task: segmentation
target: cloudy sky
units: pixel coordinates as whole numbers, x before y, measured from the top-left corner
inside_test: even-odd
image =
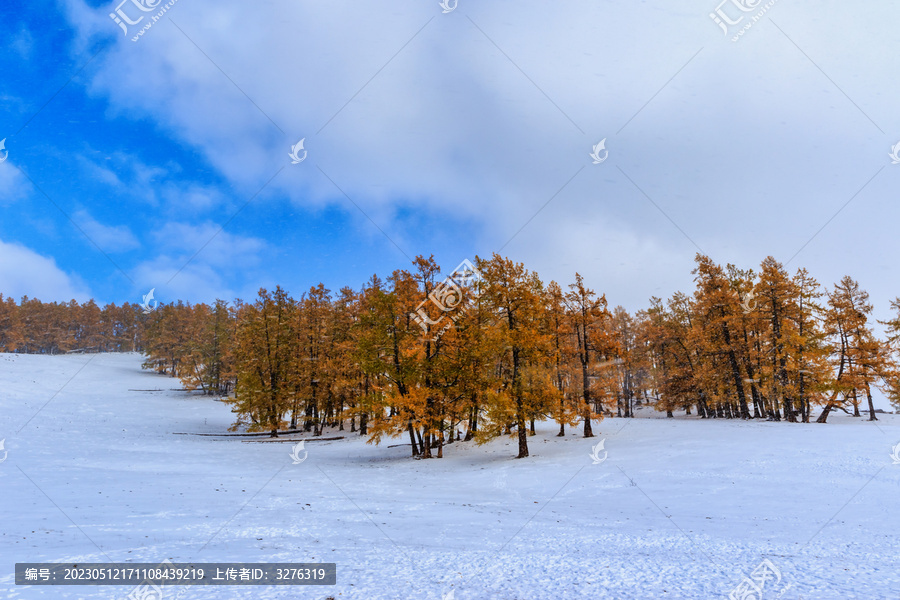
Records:
[[[416,254],[433,254],[448,271],[464,259],[500,252],[566,285],[578,270],[614,304],[641,309],[649,298],[691,288],[693,256],[701,250],[720,262],[755,268],[769,254],[794,269],[803,265],[825,285],[851,273],[869,291],[881,319],[900,289],[896,266],[899,168],[888,155],[900,139],[900,54],[895,49],[900,3],[781,0],[581,1],[572,2],[437,0],[378,2],[266,0],[144,0],[3,0],[0,28],[5,50],[0,57],[0,138],[6,138],[0,166],[0,293],[54,300],[95,298],[103,302],[137,301],[152,287],[160,301],[251,298],[259,287],[280,284],[298,295],[320,280],[334,290],[406,267]],[[302,162],[292,165],[291,148],[303,138]],[[598,165],[589,155],[601,139],[605,141]]]

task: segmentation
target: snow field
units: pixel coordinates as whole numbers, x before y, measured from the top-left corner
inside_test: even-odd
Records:
[[[6,460],[0,463],[0,598],[123,599],[134,589],[128,586],[15,586],[13,572],[15,562],[337,562],[337,586],[245,587],[193,586],[166,590],[166,599],[408,599],[505,600],[580,598],[725,598],[765,557],[780,570],[781,582],[767,584],[762,597],[790,599],[900,599],[900,465],[892,464],[890,448],[900,442],[900,415],[881,415],[875,424],[833,413],[827,425],[666,418],[645,407],[636,419],[608,419],[595,425],[596,439],[585,440],[572,428],[560,439],[554,422],[538,423],[538,435],[529,437],[530,458],[515,460],[515,440],[500,439],[483,446],[459,442],[445,447],[445,459],[412,460],[402,437],[374,447],[348,431],[325,431],[344,440],[306,442],[307,459],[293,465],[290,443],[271,443],[263,438],[205,437],[175,433],[224,433],[234,420],[227,404],[176,390],[180,382],[140,370],[141,356],[130,354],[43,357],[0,354],[0,439],[5,439]],[[603,439],[606,459],[595,465],[590,452]]]

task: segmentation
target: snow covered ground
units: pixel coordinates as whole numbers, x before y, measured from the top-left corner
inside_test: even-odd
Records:
[[[141,371],[138,355],[0,356],[0,439],[5,439],[6,458],[0,465],[0,598],[125,598],[133,587],[14,586],[15,562],[337,562],[338,585],[327,587],[180,587],[173,593],[181,599],[395,599],[516,600],[579,598],[724,598],[766,558],[782,577],[765,585],[762,599],[900,599],[900,464],[892,464],[891,449],[900,442],[900,415],[880,415],[878,424],[834,414],[827,425],[660,418],[648,408],[637,418],[604,420],[596,440],[583,440],[573,431],[561,440],[553,423],[543,423],[529,440],[532,457],[515,461],[515,442],[503,439],[485,446],[452,444],[442,460],[410,460],[408,447],[373,446],[346,431],[346,439],[305,443],[308,459],[293,465],[290,443],[245,443],[245,439],[173,435],[177,432],[223,433],[233,421],[227,404],[173,390],[178,381]],[[591,457],[592,445],[604,440],[599,465]]]

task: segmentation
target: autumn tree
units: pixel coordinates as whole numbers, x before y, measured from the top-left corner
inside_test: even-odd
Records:
[[[861,289],[858,283],[846,275],[828,295],[828,307],[825,320],[827,333],[832,340],[832,363],[837,373],[833,381],[831,395],[817,421],[823,424],[834,407],[846,410],[845,406],[849,402],[854,410],[854,416],[859,416],[860,394],[865,393],[869,408],[869,420],[876,420],[871,390],[892,368],[888,347],[878,340],[867,323],[873,309],[867,292]]]
[[[550,360],[555,390],[554,406],[551,412],[555,421],[559,424],[558,438],[564,436],[566,424],[573,426],[578,420],[580,398],[573,398],[573,371],[575,356],[573,345],[574,333],[571,320],[568,315],[565,295],[557,283],[553,280],[546,288],[546,328],[551,338]]]
[[[610,318],[605,296],[597,297],[595,292],[585,286],[582,276],[576,272],[575,282],[569,285],[570,292],[565,295],[570,323],[575,339],[576,357],[580,367],[580,385],[582,400],[581,413],[583,421],[583,437],[588,438],[594,436],[591,424],[592,417],[601,415],[595,415],[591,381],[591,369],[595,360],[607,361],[614,358],[615,350],[614,342],[610,338],[609,331],[604,329],[604,322]]]
[[[900,297],[896,297],[891,303],[891,307],[895,314],[893,318],[881,323],[886,326],[886,350],[890,361],[885,369],[884,376],[887,396],[897,412],[900,412],[900,369],[898,365],[900,361]]]
[[[242,305],[238,315],[239,322],[235,338],[235,356],[237,376],[236,394],[233,400],[234,412],[249,420],[252,429],[268,429],[276,438],[284,417],[293,405],[295,389],[291,382],[295,376],[292,360],[296,355],[297,340],[290,326],[296,310],[296,302],[278,286],[273,293],[261,288],[256,302],[251,305]]]
[[[701,365],[705,380],[704,384],[716,402],[716,416],[724,416],[735,408],[737,415],[743,418],[750,418],[744,387],[744,376],[739,361],[740,341],[736,334],[736,322],[740,317],[740,300],[732,288],[724,270],[709,258],[698,254],[696,258],[697,265],[693,272],[696,276],[697,288],[695,293],[697,314],[700,320],[701,342],[708,362]]]
[[[499,333],[504,350],[498,358],[498,390],[489,409],[494,428],[505,424],[508,431],[515,427],[518,441],[518,459],[529,456],[527,441],[526,423],[532,415],[542,409],[540,402],[549,396],[544,388],[552,384],[549,378],[535,371],[547,354],[551,339],[541,327],[545,321],[542,284],[536,273],[529,272],[523,265],[494,254],[490,260],[477,260],[476,265],[485,278],[484,300],[493,312],[498,315],[500,323]]]

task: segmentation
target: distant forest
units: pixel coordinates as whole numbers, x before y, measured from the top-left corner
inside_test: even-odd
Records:
[[[349,428],[377,442],[385,437],[408,436],[413,457],[441,457],[446,444],[467,440],[482,442],[504,434],[518,438],[518,457],[528,456],[528,440],[537,420],[553,419],[564,436],[567,427],[578,427],[584,437],[594,437],[592,423],[605,417],[632,417],[637,405],[651,406],[671,417],[677,410],[707,418],[731,418],[824,423],[835,409],[860,417],[862,405],[876,421],[871,391],[878,387],[900,410],[900,299],[894,300],[884,340],[875,335],[868,296],[849,275],[826,290],[803,268],[792,275],[771,256],[762,261],[758,272],[720,265],[698,253],[694,270],[696,289],[664,300],[651,297],[649,308],[631,314],[622,307],[610,309],[604,296],[588,288],[579,274],[565,288],[502,256],[466,261],[445,278],[433,258],[417,257],[410,270],[397,270],[385,279],[374,275],[359,291],[346,287],[335,293],[318,284],[296,299],[280,288],[261,291],[253,302],[219,300],[212,304],[165,303],[146,313],[138,304],[53,303],[0,297],[0,351],[53,354],[67,352],[144,352],[144,367],[180,379],[185,387],[224,397],[238,417],[234,426],[272,433],[299,429],[320,436],[325,427]]]

